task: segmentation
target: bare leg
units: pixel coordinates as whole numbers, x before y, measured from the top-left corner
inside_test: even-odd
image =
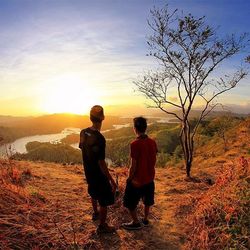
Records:
[[[92,198],[91,197],[91,201],[94,213],[98,213],[97,200],[96,200]]]
[[[104,225],[106,221],[107,215],[107,207],[101,207],[100,205],[100,225]]]
[[[129,210],[131,216],[133,220],[133,223],[136,223],[134,224],[138,223],[139,223],[139,222],[136,209],[132,210]]]
[[[148,220],[148,218],[150,207],[148,206],[144,206],[144,220]]]

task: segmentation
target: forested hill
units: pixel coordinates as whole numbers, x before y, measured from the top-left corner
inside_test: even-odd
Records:
[[[69,127],[82,128],[89,126],[91,124],[88,116],[77,115],[73,114],[50,114],[52,115],[47,115],[35,117],[22,117],[4,116],[0,116],[0,137],[6,142],[10,142],[22,137],[40,134],[44,134],[59,133],[65,128]],[[111,129],[114,124],[124,124],[132,122],[132,118],[125,118],[114,116],[107,115],[103,124],[102,129],[103,130]],[[210,118],[216,116],[224,116],[226,112],[213,112]],[[230,114],[226,113],[227,116],[236,117],[246,117],[246,115],[242,115]],[[155,113],[155,117],[161,118],[167,118],[161,113]],[[194,119],[199,112],[194,110],[193,115]],[[172,117],[166,117],[172,121],[177,121]],[[151,118],[148,120],[158,120],[155,118]]]
[[[232,136],[236,134],[239,126],[247,122],[247,119],[234,117],[222,116],[224,117],[216,117],[202,122],[197,133],[195,140],[195,159],[199,159],[200,156],[208,156],[212,158],[219,155],[226,154],[233,148],[231,140]],[[37,161],[44,161],[70,164],[76,164],[81,163],[81,152],[70,145],[79,143],[79,133],[75,134],[70,134],[58,144],[52,144],[48,142],[30,142],[26,145],[27,153],[23,154],[17,154],[13,156],[16,159],[23,159]],[[159,152],[157,156],[157,167],[164,167],[167,165],[175,165],[182,164],[182,151],[179,140],[180,125],[177,123],[163,123],[153,122],[149,124],[147,131],[148,135],[156,140]],[[111,160],[113,166],[125,166],[128,164],[129,146],[135,135],[131,126],[127,126],[114,130],[104,131],[103,133],[106,139],[106,157]],[[195,121],[191,121],[191,126],[195,125]]]
[[[50,115],[46,115],[37,117],[28,117],[24,118],[20,117],[14,118],[16,117],[8,117],[4,116],[0,117],[0,135],[4,140],[6,142],[12,141],[18,138],[31,135],[42,134],[59,133],[65,128],[72,127],[79,128],[83,128],[91,125],[91,123],[88,116],[84,116],[71,114],[54,114]],[[105,121],[103,125],[103,129],[109,129],[113,127],[113,124],[122,124],[127,123],[129,119],[112,116],[106,116]]]

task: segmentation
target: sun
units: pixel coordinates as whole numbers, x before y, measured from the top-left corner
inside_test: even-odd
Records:
[[[101,103],[100,93],[92,86],[85,81],[80,78],[80,76],[69,74],[58,76],[50,79],[44,83],[44,90],[41,107],[44,112],[51,113],[66,113],[83,114],[87,114],[93,105]]]

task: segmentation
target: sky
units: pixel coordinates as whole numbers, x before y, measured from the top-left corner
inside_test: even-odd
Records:
[[[195,16],[206,16],[207,23],[218,28],[221,35],[236,33],[249,32],[250,16],[250,1],[244,0],[183,0],[167,1],[145,0],[42,0],[0,0],[0,115],[16,115],[21,116],[68,112],[83,114],[88,112],[89,108],[95,104],[100,104],[107,108],[111,113],[125,113],[129,110],[144,110],[147,102],[145,98],[135,91],[134,80],[145,71],[156,66],[153,58],[147,57],[148,49],[146,39],[151,33],[147,23],[150,10],[153,6],[160,7],[168,3],[170,10],[179,9],[186,13],[191,13]],[[239,86],[222,97],[221,101],[235,112],[249,112],[250,104],[250,76],[240,82]],[[232,65],[226,64],[222,69],[227,72],[233,70]],[[240,56],[233,61],[234,66],[240,66]]]

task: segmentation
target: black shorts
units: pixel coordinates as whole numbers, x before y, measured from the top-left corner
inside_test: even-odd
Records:
[[[101,182],[93,184],[89,184],[88,187],[88,192],[91,197],[92,198],[98,201],[99,205],[103,207],[109,206],[113,204],[114,204],[114,193],[112,192],[112,188],[109,182],[107,181],[101,181]]]
[[[145,206],[152,206],[154,203],[154,194],[155,186],[153,181],[148,184],[144,185],[143,186],[138,188],[133,186],[134,185],[130,182],[127,182],[127,183],[124,196],[123,201],[125,207],[131,210],[134,210],[137,206],[141,198],[142,198],[143,202]]]

